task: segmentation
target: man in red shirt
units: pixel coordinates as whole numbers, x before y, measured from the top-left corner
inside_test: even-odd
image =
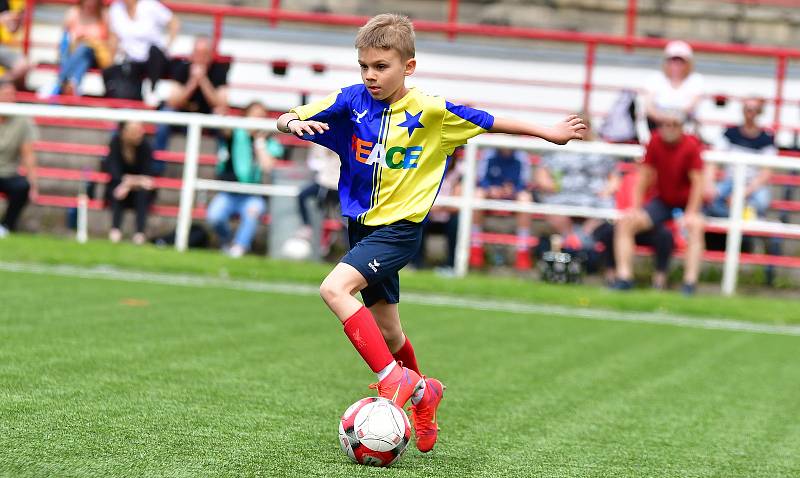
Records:
[[[646,149],[644,160],[639,166],[638,181],[634,189],[632,207],[616,224],[614,236],[614,250],[617,267],[616,289],[631,289],[633,276],[634,239],[636,234],[650,230],[675,217],[682,229],[686,231],[686,256],[682,291],[688,295],[693,294],[698,280],[700,262],[704,248],[704,221],[701,210],[703,193],[703,162],[701,158],[701,144],[698,139],[683,132],[683,115],[678,111],[663,113],[664,117]],[[654,284],[663,286],[666,281],[666,274],[661,272],[662,277],[654,277]],[[645,194],[652,190],[652,199],[644,205]]]

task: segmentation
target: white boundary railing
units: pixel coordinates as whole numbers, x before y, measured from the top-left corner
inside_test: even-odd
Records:
[[[298,196],[299,190],[296,186],[243,184],[197,178],[201,128],[245,128],[276,132],[276,121],[212,115],[139,110],[54,106],[10,103],[0,103],[0,115],[10,115],[119,121],[139,121],[187,126],[186,152],[176,231],[176,249],[183,252],[186,248],[196,190],[213,190],[272,196]],[[502,200],[477,200],[475,194],[478,150],[482,147],[507,147],[530,151],[561,151],[590,152],[631,159],[641,157],[644,150],[640,145],[618,145],[595,142],[574,142],[561,146],[534,139],[496,135],[486,135],[474,139],[466,146],[462,194],[458,197],[438,197],[437,204],[459,208],[459,222],[456,258],[456,275],[463,276],[467,271],[472,215],[474,210],[495,210],[614,219],[620,214],[617,210],[585,207],[558,206]],[[800,159],[734,152],[708,151],[703,154],[704,161],[735,165],[731,210],[731,219],[707,218],[709,224],[728,230],[722,286],[723,293],[728,296],[735,292],[742,236],[746,232],[800,235],[800,225],[768,221],[743,219],[745,181],[745,170],[748,165],[778,169],[800,169]]]

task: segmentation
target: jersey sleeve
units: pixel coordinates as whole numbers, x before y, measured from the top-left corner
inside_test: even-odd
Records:
[[[441,141],[442,149],[447,155],[451,155],[456,147],[463,145],[471,138],[480,134],[487,132],[492,126],[494,122],[494,117],[490,114],[484,111],[465,106],[453,104],[446,100],[441,131]]]
[[[324,98],[308,104],[294,108],[290,111],[297,114],[300,120],[310,120],[324,122],[330,122],[340,120],[348,117],[349,110],[348,103],[341,89]]]

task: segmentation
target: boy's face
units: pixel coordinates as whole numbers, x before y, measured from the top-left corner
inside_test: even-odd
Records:
[[[381,100],[386,100],[402,89],[404,85],[404,78],[412,74],[415,70],[416,62],[414,58],[403,60],[399,52],[393,49],[364,48],[358,50],[358,61],[361,68],[361,74],[363,82],[374,99]],[[400,98],[391,98],[395,101]]]

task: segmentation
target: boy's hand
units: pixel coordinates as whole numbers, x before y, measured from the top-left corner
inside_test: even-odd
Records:
[[[290,120],[287,127],[291,133],[298,137],[302,137],[307,134],[312,136],[316,133],[323,133],[329,129],[329,124],[316,121],[304,121],[297,119],[299,120]]]
[[[587,128],[583,123],[583,120],[576,115],[571,115],[546,130],[546,134],[542,138],[556,144],[562,145],[573,139],[583,139],[583,135]]]

